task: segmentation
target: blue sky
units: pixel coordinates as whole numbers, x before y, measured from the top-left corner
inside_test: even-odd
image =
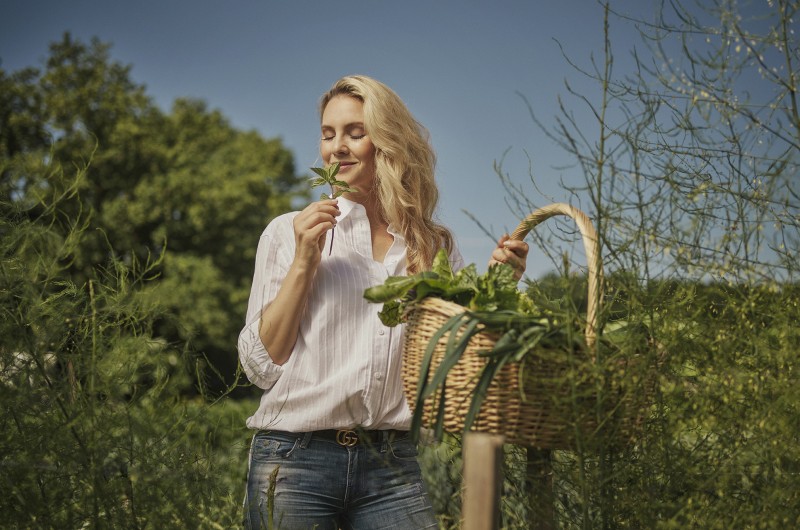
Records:
[[[47,46],[67,31],[84,42],[94,36],[112,44],[112,59],[132,65],[132,76],[167,111],[175,98],[187,96],[205,100],[210,107],[220,109],[237,128],[256,129],[266,137],[280,136],[294,155],[299,172],[317,163],[318,121],[316,106],[320,95],[340,76],[357,72],[373,76],[392,87],[430,132],[438,157],[437,176],[441,194],[439,218],[453,230],[466,261],[483,271],[493,244],[463,210],[470,212],[497,236],[514,228],[519,220],[506,204],[506,195],[492,167],[507,152],[504,169],[536,205],[573,200],[558,182],[581,182],[581,176],[566,166],[571,160],[535,126],[520,95],[524,95],[547,126],[553,125],[558,112],[558,95],[566,96],[565,79],[596,101],[600,92],[567,64],[556,41],[575,62],[587,67],[591,55],[603,54],[603,9],[595,0],[523,1],[352,0],[345,2],[322,2],[306,0],[169,0],[126,2],[107,0],[4,0],[0,25],[0,58],[5,71],[40,65],[47,55]],[[535,248],[530,255],[528,271],[534,278],[554,267]],[[611,28],[617,50],[625,50],[635,43],[628,30],[618,23]],[[644,9],[651,2],[617,1],[617,7]],[[529,182],[529,155],[536,187]],[[596,125],[586,122],[590,138]]]

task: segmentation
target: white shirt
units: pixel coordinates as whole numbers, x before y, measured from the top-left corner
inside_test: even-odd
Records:
[[[363,297],[364,289],[383,283],[388,277],[406,274],[405,239],[389,226],[389,233],[395,238],[382,263],[373,260],[369,221],[364,206],[339,197],[340,214],[335,231],[332,254],[328,255],[330,231],[300,325],[298,337],[289,360],[282,367],[274,364],[259,337],[260,311],[274,300],[294,257],[295,243],[292,221],[298,212],[283,214],[268,225],[259,240],[252,288],[244,327],[238,341],[239,358],[248,379],[264,390],[258,410],[246,422],[251,429],[273,429],[293,432],[360,427],[368,429],[409,429],[411,414],[403,392],[401,372],[401,357],[404,326],[385,327],[377,317],[382,305],[368,303]],[[463,266],[463,260],[457,250],[451,258],[455,270]]]

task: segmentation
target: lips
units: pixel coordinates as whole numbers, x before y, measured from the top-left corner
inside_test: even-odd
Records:
[[[350,167],[355,165],[357,163],[353,162],[340,162],[340,171],[342,171],[346,170]]]

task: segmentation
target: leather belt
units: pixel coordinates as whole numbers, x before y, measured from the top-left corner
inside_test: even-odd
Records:
[[[341,430],[331,429],[327,430],[312,431],[312,439],[319,439],[333,441],[342,446],[347,447],[352,447],[361,444],[377,445],[381,443],[385,440],[390,441],[405,434],[407,431],[389,430],[349,430],[345,429]]]

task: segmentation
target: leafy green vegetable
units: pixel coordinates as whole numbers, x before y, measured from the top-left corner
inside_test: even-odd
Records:
[[[494,265],[483,275],[478,275],[474,263],[454,273],[452,269],[446,251],[442,248],[435,257],[430,271],[425,271],[412,276],[390,277],[382,285],[368,288],[363,295],[369,302],[385,304],[379,315],[384,325],[394,326],[402,322],[403,315],[415,302],[431,296],[454,302],[476,311],[519,310],[524,296],[518,291],[512,268],[506,265]]]
[[[355,192],[359,189],[350,186],[345,182],[335,178],[338,173],[341,165],[337,162],[325,168],[313,167],[309,168],[319,176],[311,181],[312,188],[328,184],[332,190],[329,195],[324,193],[320,195],[320,200],[335,199],[346,193]],[[329,256],[332,250],[335,229],[331,229],[331,241],[329,249]]]

